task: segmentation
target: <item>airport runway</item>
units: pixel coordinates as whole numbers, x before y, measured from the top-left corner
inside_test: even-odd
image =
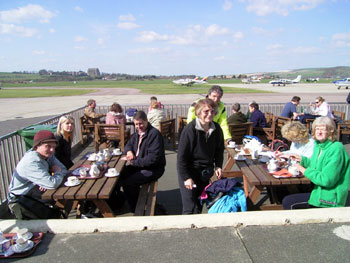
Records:
[[[96,99],[98,105],[111,105],[114,101],[123,105],[142,104],[148,104],[150,96],[156,95],[163,104],[189,104],[198,98],[205,96],[207,94],[184,94],[170,95],[142,94],[132,89],[120,88],[116,89],[110,88],[104,88],[97,92],[82,96],[60,97],[30,98],[0,99],[0,121],[13,120],[21,118],[29,118],[55,115],[70,111],[85,105],[88,99],[92,98]],[[315,97],[322,96],[329,102],[344,102],[349,91],[344,89],[337,90],[333,83],[325,84],[309,84],[303,83],[288,85],[284,87],[273,86],[270,84],[261,84],[219,84],[222,86],[243,87],[247,89],[254,89],[275,92],[273,93],[265,93],[261,94],[253,93],[229,94],[224,94],[223,99],[223,103],[232,103],[236,102],[243,103],[247,103],[254,100],[260,103],[282,103],[290,101],[292,96],[297,95],[301,97],[303,102],[309,102],[314,101]]]

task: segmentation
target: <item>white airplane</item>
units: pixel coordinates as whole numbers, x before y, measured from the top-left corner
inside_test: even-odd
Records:
[[[187,79],[183,79],[173,80],[173,83],[176,84],[190,86],[194,84],[204,84],[208,82],[206,82],[207,78],[207,77],[204,78],[200,80],[199,77],[197,77],[193,79],[185,78]]]
[[[319,80],[319,78],[307,78],[306,81],[309,82],[318,82]]]
[[[337,87],[338,85],[338,89],[340,89],[343,85],[347,90],[350,85],[350,78],[343,78],[345,79],[333,81],[333,82]]]
[[[290,84],[299,83],[301,80],[301,75],[298,75],[294,80],[286,79],[273,80],[268,83],[272,84],[274,87],[275,85],[282,86],[280,85],[284,86],[288,84]]]
[[[255,76],[248,78],[244,78],[240,81],[242,81],[242,83],[246,84],[255,83],[259,83],[261,82],[261,78]]]

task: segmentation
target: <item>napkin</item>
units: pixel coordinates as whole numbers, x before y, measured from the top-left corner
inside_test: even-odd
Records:
[[[292,174],[288,172],[289,171],[285,168],[284,168],[280,170],[272,173],[270,174],[275,175],[283,177],[292,177]]]

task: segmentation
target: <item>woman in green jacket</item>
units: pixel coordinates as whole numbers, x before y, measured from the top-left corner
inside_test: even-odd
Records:
[[[290,195],[283,199],[283,205],[284,209],[292,209],[316,207],[341,207],[345,206],[349,189],[349,179],[350,163],[348,155],[342,143],[335,140],[336,136],[336,127],[334,121],[328,117],[319,117],[313,122],[312,129],[312,136],[315,140],[315,144],[313,154],[310,159],[304,156],[293,155],[293,158],[299,162],[296,166],[301,173],[308,178],[315,185],[311,193],[305,193]]]

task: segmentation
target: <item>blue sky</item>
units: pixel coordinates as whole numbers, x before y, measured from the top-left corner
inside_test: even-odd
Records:
[[[130,1],[110,0],[101,0],[97,1],[83,0],[8,1],[0,0],[0,72],[49,70],[84,71],[91,67],[98,67],[102,72],[117,73],[169,75],[192,74],[200,76],[222,74],[234,74],[285,70],[298,68],[344,66],[350,66],[350,23],[349,19],[350,1],[346,0],[191,0],[166,1],[150,0]]]

